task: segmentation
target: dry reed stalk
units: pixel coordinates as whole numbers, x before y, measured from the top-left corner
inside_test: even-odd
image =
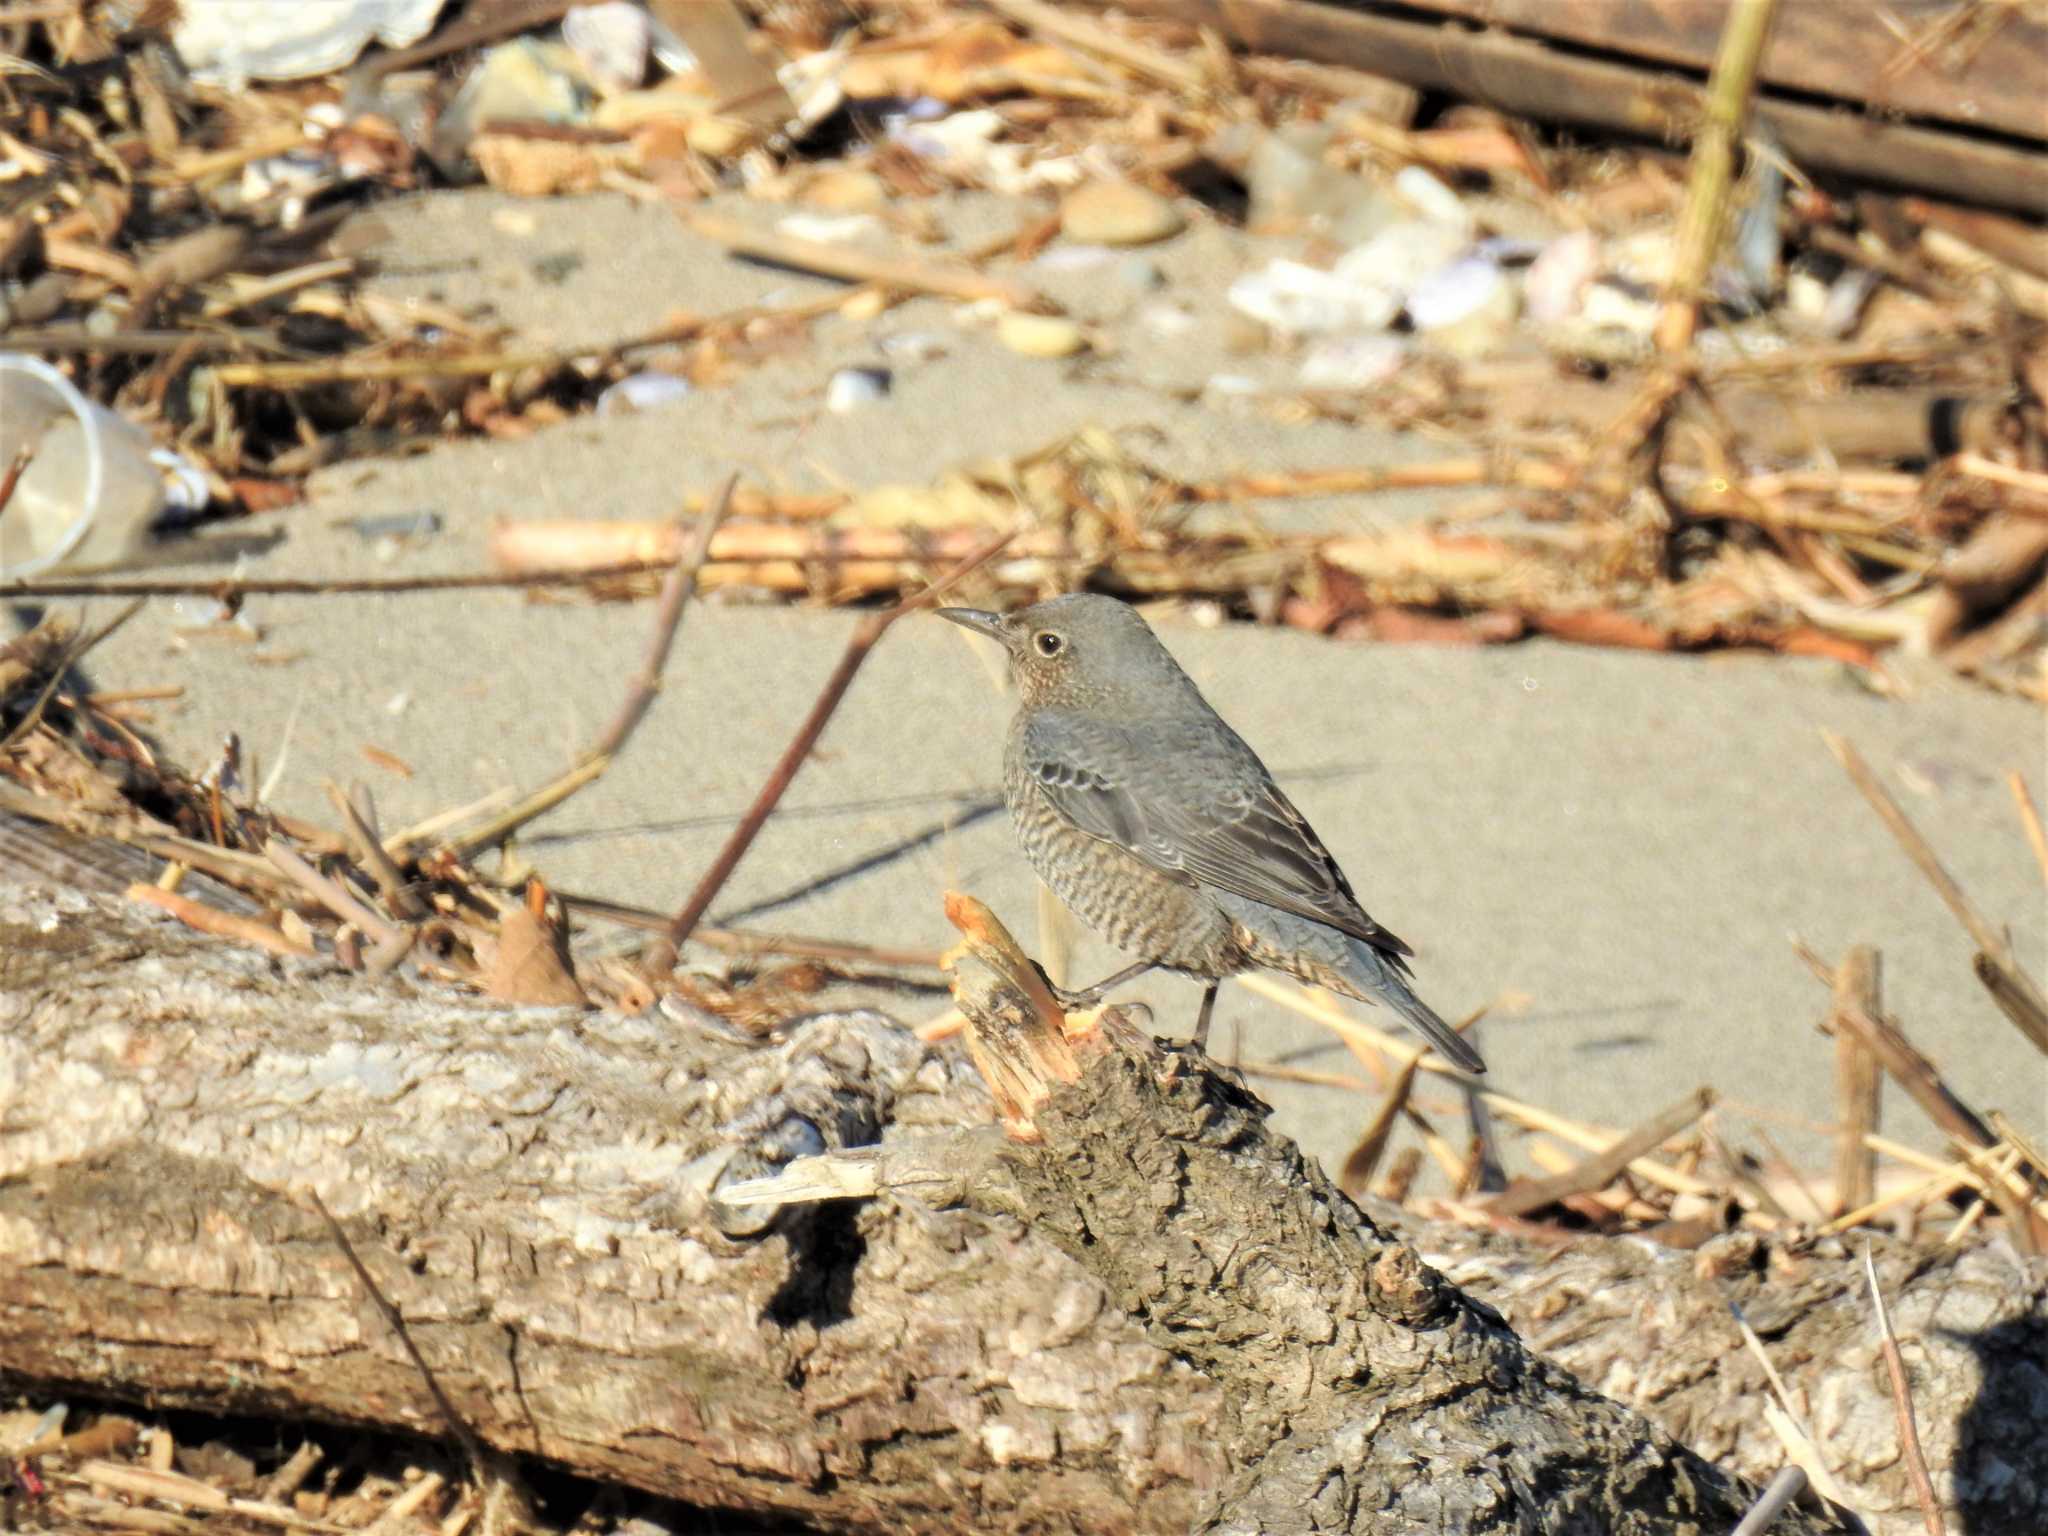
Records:
[[[1369,1188],[1390,1139],[1395,1122],[1407,1106],[1422,1054],[1417,1051],[1409,1055],[1370,1121],[1343,1163],[1338,1179],[1339,1187],[1348,1195],[1358,1199]]]
[[[1327,1001],[1274,978],[1252,973],[1235,978],[1238,985],[1330,1028],[1342,1038],[1403,1059],[1414,1052],[1408,1042],[1348,1015]],[[1485,1106],[1523,1125],[1555,1135],[1573,1144],[1595,1152],[1605,1150],[1619,1134],[1590,1127],[1491,1089],[1480,1094]],[[1629,1164],[1630,1172],[1674,1193],[1712,1197],[1720,1192],[1713,1185],[1644,1156]],[[1462,1081],[1462,1074],[1431,1052],[1421,1058],[1418,1070]]]
[[[1874,1196],[1877,1156],[1868,1139],[1880,1121],[1882,1076],[1876,1059],[1851,1028],[1830,1022],[1835,1046],[1835,1074],[1839,1108],[1836,1169],[1836,1214],[1868,1204]],[[1880,957],[1874,948],[1861,945],[1850,948],[1835,974],[1833,1008],[1854,1007],[1872,1017],[1882,1016]]]
[[[989,277],[968,267],[894,253],[877,253],[802,239],[758,228],[725,216],[692,210],[679,213],[686,229],[737,254],[841,280],[968,301],[992,299],[1018,310],[1045,310],[1051,307],[1043,295],[1025,285]]]
[[[2021,773],[2017,769],[2009,771],[2007,778],[2027,840],[2042,874],[2044,883],[2048,883],[2048,832],[2044,832],[2042,820]]]
[[[1650,1154],[1704,1116],[1714,1103],[1713,1090],[1702,1088],[1671,1105],[1564,1174],[1546,1178],[1518,1181],[1492,1200],[1487,1209],[1500,1216],[1521,1217],[1569,1197],[1605,1188],[1635,1161]]]
[[[1690,178],[1672,274],[1653,340],[1666,356],[1685,353],[1691,346],[1709,271],[1720,251],[1735,174],[1736,152],[1742,140],[1759,67],[1775,11],[1775,0],[1732,0],[1705,95],[1703,123],[1693,145]]]
[[[695,590],[712,542],[728,508],[738,476],[732,474],[699,520],[695,536],[680,547],[662,587],[655,620],[641,666],[614,716],[593,746],[569,769],[448,845],[458,858],[466,859],[505,840],[521,827],[549,811],[604,774],[630,738],[659,693],[661,678],[685,609]]]
[[[1761,1536],[1784,1510],[1789,1507],[1808,1486],[1807,1475],[1796,1465],[1788,1465],[1781,1468],[1732,1532],[1730,1536]]]
[[[273,925],[251,918],[219,910],[156,885],[138,882],[130,886],[126,893],[128,899],[157,907],[197,931],[255,946],[280,957],[307,958],[316,953],[311,947],[290,938]]]
[[[1822,731],[1824,739],[1853,782],[1908,856],[1969,934],[1980,952],[1995,970],[2003,987],[1993,993],[2010,1022],[2043,1054],[2048,1054],[2048,998],[2018,964],[2004,936],[1976,909],[1929,844],[1871,770],[1851,743],[1833,732]]]
[[[672,971],[677,955],[801,768],[865,659],[897,620],[932,603],[940,594],[999,554],[1017,533],[1014,528],[988,540],[918,594],[862,620],[806,717],[751,805],[662,938],[650,947],[644,963],[649,974],[660,978]]]
[[[1135,41],[1094,20],[1041,0],[989,0],[991,8],[1016,24],[1084,52],[1101,57],[1184,94],[1199,97],[1208,95],[1210,83],[1207,74],[1199,65]]]
[[[1868,1285],[1895,1405],[1901,1446],[1929,1536],[1946,1536],[1945,1522],[1929,1476],[1919,1438],[1911,1396],[1902,1357],[1878,1280],[1870,1245],[1866,1239],[1863,1256]]]

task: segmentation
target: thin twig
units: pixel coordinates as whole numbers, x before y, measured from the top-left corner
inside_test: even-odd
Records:
[[[2042,820],[2022,775],[2018,770],[2010,770],[2008,780],[2029,845],[2041,870],[2044,882],[2048,882],[2048,832],[2044,832]]]
[[[1409,1055],[1367,1127],[1344,1161],[1339,1176],[1339,1188],[1356,1200],[1368,1191],[1391,1136],[1394,1125],[1407,1105],[1424,1051],[1417,1050]]]
[[[15,492],[19,480],[34,458],[35,449],[33,444],[26,444],[18,450],[4,472],[0,472],[0,516],[4,514]]]
[[[139,598],[124,608],[111,620],[100,628],[74,640],[51,667],[47,678],[27,712],[0,742],[0,750],[11,746],[35,728],[64,678],[85,655],[125,624],[143,605]]]
[[[754,801],[672,923],[667,934],[650,947],[645,961],[650,975],[665,976],[673,970],[677,954],[732,873],[808,757],[868,654],[897,620],[931,603],[944,591],[997,555],[1016,536],[1016,527],[994,537],[920,593],[861,621],[799,730],[774,767]]]
[[[1741,144],[1758,69],[1775,10],[1775,0],[1736,0],[1728,12],[1704,102],[1704,121],[1693,146],[1689,187],[1671,279],[1654,339],[1665,355],[1681,354],[1690,347],[1697,324],[1700,300],[1726,224],[1737,148]]]
[[[1970,1187],[1971,1175],[1967,1165],[1959,1162],[1949,1172],[1932,1174],[1912,1185],[1886,1194],[1823,1223],[1814,1229],[1817,1235],[1830,1236],[1874,1223],[1875,1219],[1902,1205],[1912,1205],[1919,1209],[1933,1201],[1947,1199],[1961,1189]]]
[[[592,749],[592,755],[609,758],[621,751],[660,691],[663,673],[685,608],[694,593],[698,575],[709,556],[713,536],[730,509],[738,481],[737,472],[727,476],[709,508],[700,516],[695,538],[663,582],[656,619],[639,675],[609,726]]]
[[[1730,1311],[1747,1347],[1760,1365],[1773,1398],[1764,1404],[1764,1417],[1774,1430],[1787,1453],[1823,1495],[1845,1506],[1849,1501],[1790,1399],[1784,1383],[1739,1305],[1731,1302]]]
[[[1560,1176],[1518,1182],[1487,1204],[1494,1215],[1521,1217],[1567,1197],[1605,1188],[1636,1160],[1655,1151],[1667,1141],[1689,1127],[1710,1109],[1715,1098],[1711,1089],[1702,1088],[1654,1115],[1651,1119]]]
[[[524,1504],[526,1497],[511,1459],[492,1452],[449,1398],[413,1340],[400,1311],[380,1290],[337,1219],[333,1216],[316,1190],[308,1186],[306,1193],[370,1299],[399,1340],[465,1458],[473,1484],[482,1493],[495,1488]]]
[[[1378,1086],[1364,1078],[1348,1074],[1319,1071],[1271,1061],[1240,1060],[1231,1064],[1233,1069],[1248,1078],[1257,1079],[1261,1078],[1309,1086],[1336,1089],[1354,1093],[1371,1093]]]
[[[662,674],[682,617],[710,551],[711,539],[728,512],[738,476],[729,476],[707,510],[701,516],[695,536],[679,554],[662,585],[655,621],[641,666],[615,716],[592,747],[566,771],[449,845],[458,857],[466,859],[505,840],[524,825],[551,810],[603,775],[648,711],[660,690]]]
[[[342,382],[389,382],[420,378],[459,378],[566,366],[577,354],[528,352],[524,353],[474,352],[452,355],[361,357],[347,356],[310,361],[226,363],[213,367],[212,376],[222,387],[290,390],[313,385]]]
[[[1835,1215],[1867,1205],[1874,1199],[1877,1161],[1868,1139],[1880,1124],[1882,1075],[1877,1061],[1852,1028],[1830,1021],[1835,1045],[1835,1069],[1838,1104]],[[1852,946],[1835,972],[1833,1011],[1854,1007],[1873,1017],[1882,1017],[1880,958],[1874,947]]]
[[[323,786],[342,817],[352,849],[373,880],[393,912],[403,919],[416,920],[427,916],[428,908],[418,893],[412,889],[404,874],[345,792],[330,779]]]
[[[1870,1242],[1866,1240],[1863,1253],[1866,1275],[1893,1394],[1902,1449],[1929,1536],[1946,1536],[1946,1528],[1923,1457],[1904,1365],[1876,1273]]]
[[[436,58],[530,30],[536,30],[562,18],[577,0],[515,0],[509,4],[469,8],[461,19],[409,48],[374,54],[359,67],[367,81],[375,81],[395,71],[413,69]]]
[[[1196,63],[1134,41],[1089,18],[1068,14],[1068,9],[1040,0],[990,0],[993,9],[1018,25],[1044,34],[1056,41],[1109,60],[1190,96],[1206,96],[1210,84],[1204,70]]]
[[[152,884],[138,882],[130,885],[126,893],[128,899],[156,906],[194,930],[259,947],[279,957],[306,958],[315,953],[311,948],[288,937],[274,926],[256,919],[220,910]]]
[[[1856,1006],[1837,1006],[1834,1017],[1837,1027],[1853,1030],[1885,1070],[1946,1133],[1973,1156],[1994,1152],[2001,1142],[1982,1118],[1950,1089],[1932,1062],[1911,1043],[1892,1020],[1872,1017]],[[2012,1225],[2012,1241],[2024,1252],[2033,1253],[2048,1245],[2048,1223],[2031,1203],[2047,1188],[2038,1176],[2029,1175],[2022,1186],[2028,1199],[2022,1202],[2002,1181],[1985,1185],[1986,1192]]]
[[[409,930],[398,927],[366,905],[338,882],[322,874],[280,838],[273,838],[265,845],[264,854],[277,869],[334,916],[352,925],[372,939],[379,950],[395,949],[410,938]]]
[[[629,561],[605,566],[517,572],[477,572],[435,576],[325,580],[280,578],[268,579],[111,580],[81,579],[0,583],[0,599],[55,599],[112,597],[211,597],[228,604],[253,596],[387,595],[481,589],[516,589],[576,585],[643,574],[666,567],[670,562],[666,559]]]
[[[1969,934],[1981,953],[1999,973],[2003,986],[1992,993],[2007,1017],[2043,1054],[2048,1054],[2048,1001],[2032,978],[2020,967],[2003,935],[1975,908],[1923,836],[1875,776],[1851,742],[1832,732],[1823,731],[1823,737],[1843,768],[1912,861]]]
[[[847,962],[893,968],[940,969],[943,958],[941,950],[873,946],[850,941],[699,925],[692,936],[695,940],[710,947],[741,956],[780,955],[831,962]],[[566,908],[599,920],[650,932],[667,932],[673,915],[601,898],[554,890],[553,895]]]
[[[1027,286],[982,274],[968,267],[901,254],[866,251],[794,237],[755,227],[735,218],[693,210],[681,215],[685,229],[740,255],[842,280],[972,301],[993,299],[1020,311],[1051,308],[1044,296]]]

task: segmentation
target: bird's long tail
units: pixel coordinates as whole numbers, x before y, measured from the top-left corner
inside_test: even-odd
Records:
[[[1356,966],[1363,972],[1369,993],[1386,1001],[1442,1055],[1466,1073],[1482,1074],[1487,1070],[1483,1060],[1470,1043],[1416,996],[1396,962],[1362,941],[1353,939],[1350,946]]]

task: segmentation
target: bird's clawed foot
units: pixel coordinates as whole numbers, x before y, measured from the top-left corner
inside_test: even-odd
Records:
[[[1111,991],[1126,982],[1155,969],[1154,962],[1138,962],[1087,988],[1076,991],[1063,988],[1053,983],[1041,965],[1037,967],[1048,988],[1064,1010],[1070,1013],[1090,1010],[1100,1006]]]
[[[1215,1003],[1221,982],[1211,981],[1206,987],[1199,1010],[1196,1025],[1189,1042],[1196,1051],[1207,1057],[1207,1042]]]

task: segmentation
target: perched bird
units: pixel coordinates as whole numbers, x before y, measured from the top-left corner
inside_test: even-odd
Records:
[[[1410,990],[1409,945],[1369,918],[1331,854],[1249,746],[1217,715],[1134,608],[1107,597],[1075,593],[1004,615],[963,608],[940,609],[940,616],[997,640],[1007,651],[1021,701],[1007,738],[1005,798],[1021,847],[1039,874],[1068,907],[1116,946],[1141,956],[1139,962],[1065,1002],[1094,1001],[1119,984],[1156,967],[1176,970],[1208,981],[1193,1038],[1204,1046],[1220,978],[1261,966],[1364,1000],[1387,1002],[1449,1060],[1471,1074],[1486,1070],[1476,1051]]]

